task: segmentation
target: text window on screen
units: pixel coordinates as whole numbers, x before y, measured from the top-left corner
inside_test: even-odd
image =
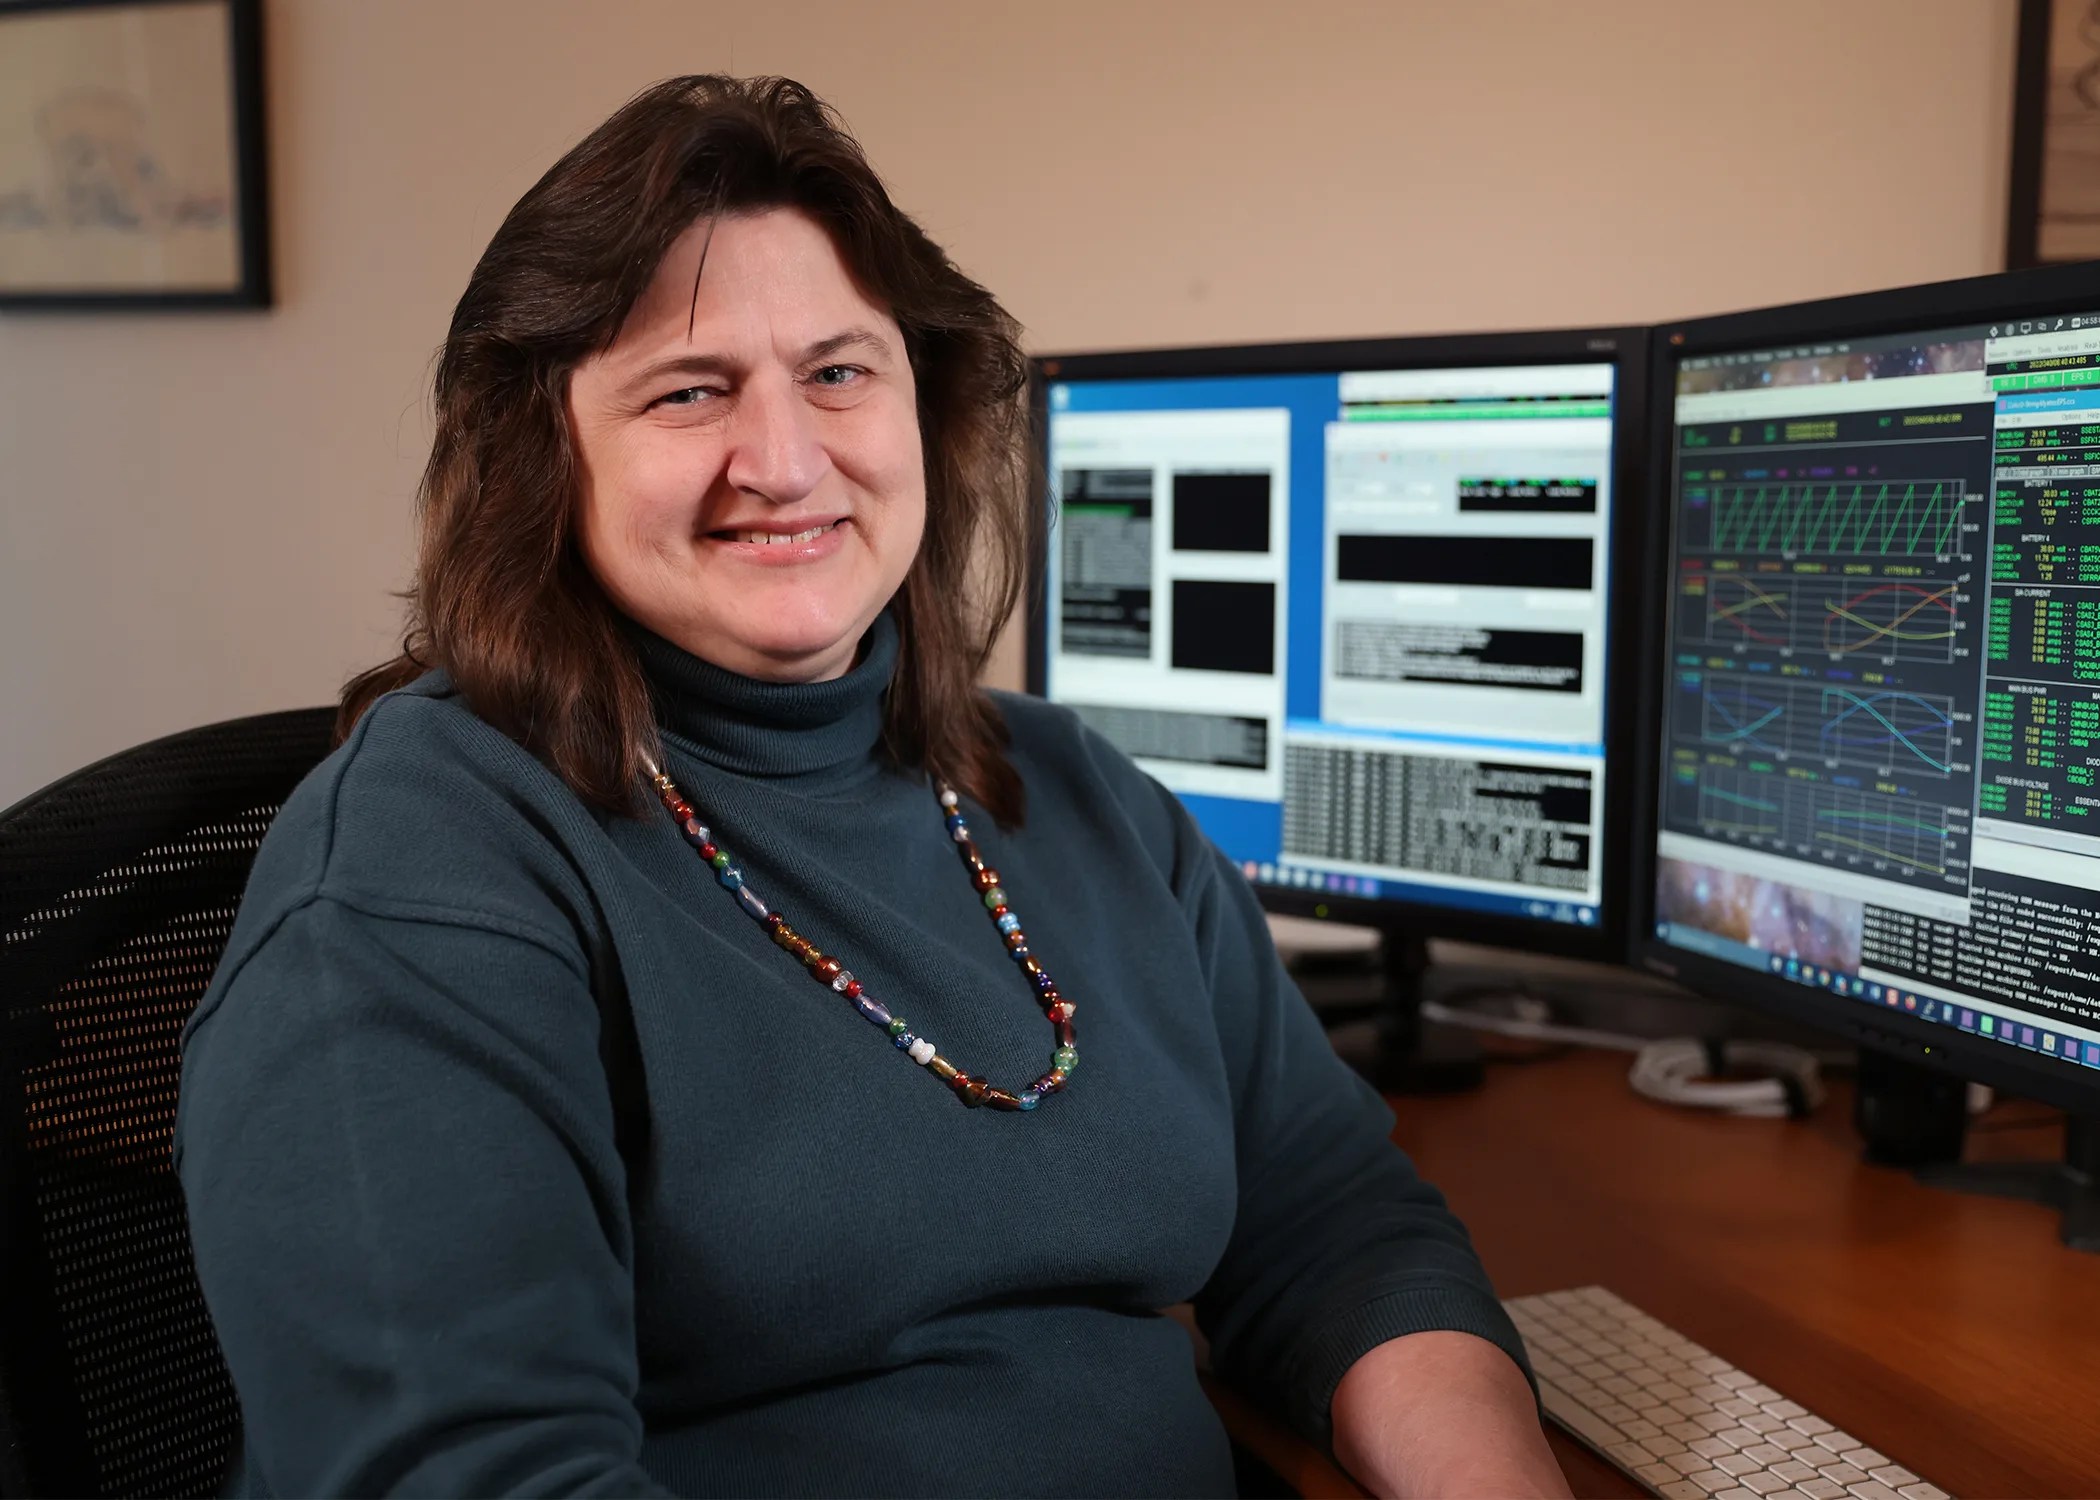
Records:
[[[1403,372],[1344,381],[1342,417],[1327,428],[1326,580],[1321,718],[1324,723],[1404,730],[1429,723],[1456,732],[1586,747],[1601,743],[1610,495],[1610,366],[1545,366],[1533,371]]]

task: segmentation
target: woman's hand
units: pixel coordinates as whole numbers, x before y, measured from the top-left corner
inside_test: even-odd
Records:
[[[1545,1440],[1531,1390],[1518,1366],[1500,1348],[1472,1334],[1432,1330],[1391,1340],[1370,1350],[1347,1371],[1334,1393],[1331,1408],[1335,1455],[1344,1468],[1373,1494],[1382,1497],[1494,1497],[1498,1500],[1566,1499],[1571,1493]]]

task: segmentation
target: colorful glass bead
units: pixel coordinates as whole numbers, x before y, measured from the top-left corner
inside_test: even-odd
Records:
[[[746,885],[739,888],[736,893],[739,902],[748,914],[760,922],[766,922],[771,914],[761,899]]]
[[[720,852],[717,846],[710,841],[702,840],[699,851],[702,858],[712,863]]]
[[[965,1104],[970,1107],[979,1107],[985,1102],[990,1086],[984,1079],[966,1074],[959,1074],[953,1085]]]
[[[893,1044],[900,1050],[908,1052],[918,1040],[909,1030],[896,1032],[892,1038]]]
[[[743,883],[742,871],[733,865],[726,864],[717,871],[718,882],[731,891],[739,890]]]
[[[988,910],[994,909],[1005,905],[1007,898],[1006,894],[999,886],[995,885],[984,892],[984,903]]]
[[[982,892],[988,892],[998,886],[999,878],[996,871],[989,867],[985,867],[975,872],[972,878],[977,889]]]
[[[959,796],[953,789],[944,787],[940,791],[938,800],[941,806],[952,811],[958,806]]]
[[[1016,930],[1006,934],[1004,941],[1010,955],[1018,957],[1028,952],[1025,936],[1021,931]]]
[[[907,1023],[899,1016],[891,1020],[887,1028],[892,1038],[905,1034],[907,1030]]]
[[[1071,1044],[1061,1044],[1053,1054],[1053,1063],[1056,1071],[1069,1075],[1076,1070],[1076,1047]]]
[[[923,1066],[929,1063],[936,1054],[934,1046],[922,1037],[915,1041],[908,1049],[913,1061]]]
[[[818,979],[828,984],[833,984],[844,971],[843,966],[835,959],[827,956],[815,965],[813,971]]]
[[[718,870],[726,869],[731,861],[727,853],[717,848],[713,854],[707,856],[710,863]]]
[[[1056,1033],[1061,1049],[1076,1049],[1076,1033],[1070,1021],[1066,1020],[1058,1023]]]
[[[930,1071],[945,1081],[949,1081],[958,1076],[958,1070],[944,1058],[937,1055],[927,1065]]]
[[[1042,1095],[1032,1087],[1017,1096],[1017,1104],[1019,1109],[1023,1111],[1032,1111],[1040,1104]]]
[[[840,968],[831,977],[831,985],[834,990],[844,995],[854,983],[854,977],[850,971]]]
[[[1017,933],[1020,927],[1018,919],[1010,911],[995,918],[995,925],[1001,933],[1009,935]]]

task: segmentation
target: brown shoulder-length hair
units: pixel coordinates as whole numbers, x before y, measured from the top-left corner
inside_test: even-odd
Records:
[[[862,289],[899,323],[914,376],[926,467],[926,521],[921,547],[891,607],[902,637],[887,700],[885,748],[894,761],[945,778],[1013,827],[1026,811],[1022,786],[1006,755],[1005,722],[976,682],[1026,580],[1038,528],[1018,324],[896,205],[837,116],[804,86],[788,79],[683,76],[641,92],[558,162],[513,208],[482,255],[455,310],[435,374],[435,439],[419,490],[419,554],[401,655],[345,685],[337,728],[344,735],[379,695],[442,666],[474,711],[546,762],[587,804],[618,813],[639,812],[647,760],[660,751],[648,686],[614,607],[584,564],[577,538],[578,469],[564,407],[569,374],[612,342],[675,240],[699,218],[783,208],[800,209],[826,228]]]

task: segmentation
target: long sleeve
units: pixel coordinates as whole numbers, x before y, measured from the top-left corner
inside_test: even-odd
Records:
[[[178,1150],[200,1278],[244,1410],[251,1481],[279,1494],[660,1494],[641,1467],[631,1234],[587,971],[574,941],[509,920],[390,910],[321,895],[292,907],[216,986],[187,1039]]]
[[[1434,1329],[1465,1331],[1490,1340],[1524,1368],[1522,1343],[1499,1304],[1462,1224],[1390,1139],[1395,1119],[1381,1099],[1340,1061],[1276,954],[1259,905],[1248,885],[1177,807],[1174,881],[1198,940],[1233,1093],[1239,1210],[1226,1254],[1195,1305],[1221,1374],[1272,1401],[1309,1440],[1327,1443],[1332,1392],[1356,1359],[1387,1339]]]

